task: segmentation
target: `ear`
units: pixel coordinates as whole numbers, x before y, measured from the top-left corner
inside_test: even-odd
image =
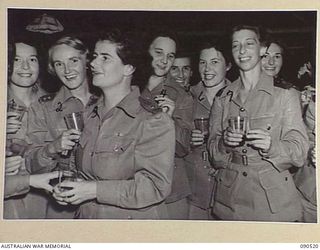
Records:
[[[126,64],[128,65],[125,65],[124,70],[124,75],[126,76],[130,76],[134,73],[136,68],[130,64]]]
[[[226,70],[227,72],[231,69],[232,65],[230,62],[226,65]]]

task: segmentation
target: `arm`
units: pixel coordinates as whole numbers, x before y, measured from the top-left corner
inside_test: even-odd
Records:
[[[53,139],[49,132],[47,127],[47,123],[44,109],[41,103],[37,102],[32,104],[29,110],[28,121],[28,131],[27,135],[31,142],[32,142],[32,146],[27,153],[26,166],[29,171],[34,173],[41,172],[47,172],[52,170],[56,166],[57,160],[56,162],[57,155],[49,153],[48,146],[48,142],[53,141]]]
[[[4,197],[7,198],[14,196],[20,195],[25,193],[29,192],[30,189],[29,184],[29,174],[23,175],[17,174],[19,175],[6,175],[5,178]]]
[[[224,144],[223,137],[223,129],[222,125],[223,113],[223,108],[222,106],[224,102],[224,98],[216,98],[211,108],[209,119],[209,130],[208,147],[208,151],[210,155],[210,158],[214,166],[225,167],[228,162],[230,157],[231,157],[231,153],[229,152],[228,147]]]
[[[271,143],[270,148],[267,152],[263,154],[264,159],[272,163],[275,168],[280,172],[285,170],[291,167],[292,165],[298,167],[302,167],[306,159],[309,146],[308,139],[305,126],[302,119],[301,107],[300,106],[299,97],[295,90],[291,89],[284,94],[283,98],[284,100],[281,105],[282,109],[281,129],[280,138],[275,138],[273,133],[271,133]]]

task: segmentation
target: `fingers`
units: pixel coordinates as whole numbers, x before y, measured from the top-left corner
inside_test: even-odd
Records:
[[[228,129],[224,131],[223,136],[224,142],[226,145],[233,146],[239,146],[242,141],[243,141],[244,137],[245,136],[241,133],[238,133],[231,130],[232,129]]]
[[[195,130],[197,129],[193,130],[192,129],[191,135],[191,139],[190,144],[194,146],[199,146],[203,144],[204,142],[204,138],[205,138],[203,133],[199,130]]]
[[[8,176],[15,175],[19,172],[19,169],[16,170],[12,171],[7,172],[9,171],[4,172],[6,173],[4,174]]]
[[[22,165],[23,159],[21,156],[9,156],[11,157],[6,157],[5,164],[5,172],[6,174],[10,174],[11,172],[11,175],[17,173]]]

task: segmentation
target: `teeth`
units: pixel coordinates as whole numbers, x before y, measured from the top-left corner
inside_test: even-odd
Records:
[[[76,77],[76,75],[69,75],[71,76],[66,76],[64,77],[68,80],[72,79]]]
[[[213,74],[205,74],[204,76],[205,80],[210,80],[214,78],[216,76]]]
[[[20,73],[18,74],[22,77],[29,77],[33,74],[29,73]]]
[[[251,57],[243,57],[239,58],[240,63],[241,62],[245,62],[251,59],[249,58]]]

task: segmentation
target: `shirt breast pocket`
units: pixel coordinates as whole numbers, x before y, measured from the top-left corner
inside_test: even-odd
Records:
[[[274,123],[274,119],[275,115],[273,114],[263,114],[265,115],[260,115],[255,117],[251,117],[250,119],[249,126],[250,129],[259,129],[270,130]]]
[[[123,136],[110,136],[112,137],[105,136],[107,137],[103,137],[97,145],[95,153],[100,154],[106,154],[121,155],[127,152],[131,144],[135,141],[131,138]]]
[[[129,179],[133,177],[134,173],[135,166],[134,153],[134,139],[124,136],[107,136],[99,139],[95,149],[95,155],[93,167],[95,172],[98,176],[102,178],[113,179]]]

